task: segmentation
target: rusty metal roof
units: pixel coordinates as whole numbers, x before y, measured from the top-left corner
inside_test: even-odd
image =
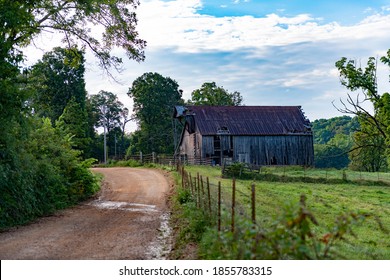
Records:
[[[234,135],[280,135],[303,134],[311,134],[310,121],[304,115],[300,106],[187,106],[186,116],[194,115],[195,124],[199,132],[203,135],[217,135],[219,133]]]

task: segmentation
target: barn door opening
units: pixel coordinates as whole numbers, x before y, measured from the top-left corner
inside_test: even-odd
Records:
[[[213,138],[213,142],[214,152],[212,156],[213,163],[216,165],[221,165],[225,163],[231,163],[233,159],[233,143],[232,136],[230,135],[215,135]]]
[[[214,136],[213,138],[214,152],[212,156],[213,164],[216,165],[221,165],[221,141],[220,136]]]

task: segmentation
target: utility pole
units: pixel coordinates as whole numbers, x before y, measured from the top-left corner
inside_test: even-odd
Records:
[[[106,117],[106,109],[107,111],[106,105],[103,105],[103,113],[104,119],[103,123],[104,131],[104,164],[107,164],[107,148],[106,131],[106,124],[107,126]]]
[[[103,127],[104,125],[104,164],[107,164],[107,153],[106,138],[106,124],[105,121]]]

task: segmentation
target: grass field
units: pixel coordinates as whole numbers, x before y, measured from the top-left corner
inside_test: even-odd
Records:
[[[307,205],[320,224],[313,229],[319,235],[329,232],[335,221],[336,217],[344,213],[352,212],[370,214],[372,218],[367,219],[361,224],[353,228],[355,236],[349,236],[347,240],[339,245],[340,258],[353,259],[381,259],[390,260],[390,235],[380,227],[390,230],[390,187],[385,184],[378,186],[378,175],[381,181],[389,178],[387,173],[378,174],[357,172],[347,174],[351,179],[345,180],[338,184],[328,182],[332,172],[338,172],[337,177],[341,171],[331,171],[316,169],[306,170],[304,175],[301,170],[290,168],[282,169],[262,171],[264,172],[283,173],[283,181],[256,181],[256,211],[257,223],[266,228],[282,213],[285,204],[297,204],[302,193],[307,197]],[[225,190],[229,190],[231,185],[231,179],[221,179],[221,170],[217,167],[195,166],[187,166],[186,170],[194,176],[198,173],[204,177],[208,177],[214,187],[220,180]],[[250,202],[250,187],[254,180],[237,180],[237,201],[249,210]],[[303,180],[290,182],[288,178],[296,177],[305,178],[309,176],[319,179],[316,183],[308,183]]]

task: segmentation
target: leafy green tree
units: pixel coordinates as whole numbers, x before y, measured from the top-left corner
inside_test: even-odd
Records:
[[[209,105],[218,106],[216,105],[223,106],[237,106],[242,105],[243,98],[239,92],[235,91],[231,93],[226,90],[222,87],[217,86],[215,82],[207,82],[202,85],[200,89],[194,90],[191,94],[191,100],[187,103],[194,105]]]
[[[370,134],[360,132],[354,133],[354,144],[351,149],[349,156],[350,160],[351,160],[350,167],[353,170],[371,172],[383,171],[387,170],[386,151],[386,146],[384,142],[384,138],[380,135]]]
[[[350,162],[349,156],[348,156],[353,144],[353,135],[360,127],[357,117],[352,118],[348,116],[341,116],[328,119],[320,119],[312,122],[312,127],[314,139],[314,150],[315,166],[321,168],[347,168]]]
[[[346,168],[350,162],[348,155],[351,148],[352,144],[351,136],[343,134],[337,134],[332,138],[325,144],[314,144],[315,162],[315,166],[319,168],[335,168],[339,169]]]
[[[55,1],[43,0],[25,1],[3,0],[0,3],[0,86],[1,92],[0,97],[1,111],[0,109],[1,124],[0,129],[5,135],[7,127],[11,123],[11,119],[21,121],[26,115],[24,111],[29,111],[26,105],[27,98],[26,91],[20,89],[19,84],[25,82],[25,77],[20,75],[19,65],[24,59],[22,48],[30,44],[32,40],[42,32],[61,32],[64,36],[64,40],[70,49],[77,45],[91,49],[100,62],[101,67],[107,71],[112,67],[120,67],[122,59],[111,54],[111,50],[116,47],[124,48],[129,58],[139,61],[144,59],[144,49],[146,42],[140,39],[135,28],[137,21],[135,11],[139,2],[135,0],[61,0]],[[102,36],[97,35],[86,26],[93,24],[104,28]]]
[[[123,109],[124,111],[123,105],[118,98],[114,93],[101,90],[98,94],[90,96],[90,101],[92,109],[95,126],[97,128],[102,127],[106,127],[108,133],[116,127],[120,126],[121,121],[121,116]]]
[[[357,66],[355,60],[347,60],[347,58],[343,58],[336,62],[336,66],[340,73],[341,84],[352,92],[348,93],[346,101],[340,100],[341,107],[336,107],[340,112],[357,116],[360,124],[360,129],[358,134],[356,134],[354,150],[361,155],[371,156],[380,153],[384,150],[389,155],[390,139],[390,130],[388,129],[390,126],[390,94],[386,92],[381,94],[378,92],[377,77],[377,62],[374,57],[370,57],[365,68]],[[381,57],[380,61],[390,67],[390,49],[385,56]],[[377,157],[365,158],[364,161],[376,161]],[[367,109],[366,105],[370,105],[373,111]],[[382,143],[384,146],[378,147],[376,143]],[[372,165],[377,167],[380,165],[372,163]],[[354,157],[355,160],[362,158],[360,157]],[[383,139],[378,141],[378,137]],[[379,170],[370,170],[374,172]]]
[[[25,1],[3,0],[0,3],[0,19],[1,57],[8,57],[11,64],[22,60],[21,53],[17,48],[27,46],[36,36],[44,31],[64,33],[64,40],[68,46],[81,45],[90,48],[99,60],[102,67],[107,70],[110,66],[119,66],[122,59],[111,54],[111,50],[116,46],[125,49],[128,57],[139,61],[144,59],[144,53],[145,41],[138,38],[138,34],[135,28],[137,21],[135,10],[138,5],[138,0],[59,0],[55,1],[45,0],[29,0]],[[97,38],[95,33],[87,26],[96,25],[102,27],[104,31],[101,38]]]
[[[173,140],[172,113],[175,105],[183,104],[182,94],[176,81],[168,77],[164,77],[157,73],[150,73],[145,73],[134,81],[128,92],[129,97],[133,98],[134,104],[134,116],[138,122],[140,131],[138,134],[138,145],[137,150],[146,153],[156,152],[159,153],[173,153]]]
[[[30,84],[35,93],[31,101],[34,112],[40,116],[49,117],[54,124],[63,113],[64,109],[72,98],[74,102],[79,104],[81,110],[85,110],[85,101],[87,96],[84,77],[85,69],[84,65],[85,61],[83,52],[75,48],[66,49],[57,47],[52,51],[46,53],[40,61],[33,66],[30,76]]]
[[[63,113],[56,122],[56,126],[72,137],[72,147],[83,152],[83,157],[86,158],[90,156],[90,147],[92,140],[93,135],[89,135],[90,130],[89,129],[88,116],[86,110],[81,107],[81,105],[72,98],[68,103],[63,112]]]
[[[124,108],[123,104],[119,101],[118,97],[114,93],[101,90],[98,94],[90,96],[89,101],[91,108],[91,114],[92,122],[96,128],[104,128],[107,136],[108,156],[118,156],[121,151],[120,140],[122,137],[122,133],[121,128],[125,129],[125,124],[122,123],[126,121],[123,117],[128,109]],[[95,154],[95,158],[100,158],[100,155]]]

